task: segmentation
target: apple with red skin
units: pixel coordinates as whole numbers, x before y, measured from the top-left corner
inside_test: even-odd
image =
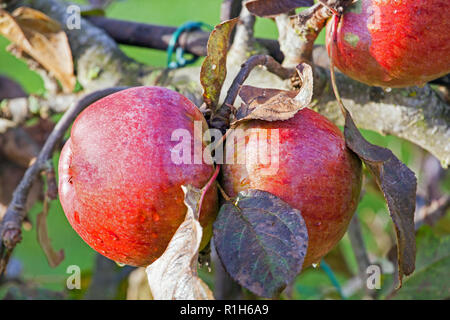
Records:
[[[214,173],[214,165],[203,162],[198,164],[175,164],[171,157],[171,149],[180,142],[171,140],[173,130],[184,129],[190,132],[194,146],[194,121],[201,121],[203,131],[208,128],[203,116],[193,103],[179,93],[161,87],[137,87],[115,93],[97,101],[85,109],[74,122],[69,139],[63,148],[59,162],[59,191],[60,201],[70,224],[86,243],[103,255],[119,263],[136,266],[148,266],[163,253],[176,230],[184,219],[187,211],[181,186],[189,184],[201,189],[209,180]],[[212,235],[212,225],[218,208],[216,187],[214,183],[205,196],[199,220],[204,229],[202,248]]]
[[[304,263],[304,267],[317,262],[336,245],[346,231],[358,203],[361,186],[361,162],[357,156],[347,148],[342,132],[325,117],[310,109],[306,108],[301,110],[291,119],[284,121],[268,121],[254,120],[240,124],[236,129],[250,130],[266,139],[249,139],[242,135],[232,136],[235,149],[244,149],[247,154],[257,155],[259,150],[271,150],[277,148],[272,146],[272,129],[278,129],[278,160],[275,156],[272,163],[266,164],[257,162],[241,164],[235,162],[223,165],[222,181],[225,192],[230,196],[236,196],[241,190],[258,189],[274,194],[294,208],[299,209],[307,227],[309,237],[307,254]],[[270,167],[279,169],[270,174]],[[266,136],[260,135],[265,130]]]
[[[450,0],[359,0],[346,9],[338,24],[335,16],[327,23],[326,38],[327,50],[335,65],[341,72],[354,79],[369,85],[385,87],[404,87],[423,84],[446,74],[450,72]]]

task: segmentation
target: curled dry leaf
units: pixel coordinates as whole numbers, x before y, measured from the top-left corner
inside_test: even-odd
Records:
[[[280,293],[301,272],[308,245],[308,235],[306,225],[300,211],[292,207],[271,193],[259,190],[252,189],[247,191],[240,192],[235,203],[227,202],[221,207],[218,217],[214,224],[214,239],[217,252],[227,272],[241,285],[259,296],[271,298]]]
[[[355,124],[349,112],[345,107],[339,93],[336,81],[333,59],[330,59],[330,67],[331,83],[338,103],[345,119],[344,134],[347,147],[359,156],[373,176],[378,186],[382,192],[387,203],[389,211],[395,227],[397,242],[398,278],[398,287],[401,287],[403,276],[411,274],[415,270],[416,247],[414,218],[415,212],[416,200],[417,180],[415,174],[392,153],[389,149],[377,146],[370,143],[362,136]],[[338,19],[334,19],[336,23],[331,27],[336,28]],[[334,56],[331,51],[329,56]]]
[[[76,81],[71,51],[67,37],[58,22],[55,21],[41,12],[27,7],[20,7],[10,14],[6,11],[0,9],[0,34],[4,36],[16,46],[25,52],[42,65],[46,69],[52,73],[60,82],[65,92],[71,92],[75,87]]]
[[[38,241],[46,256],[47,260],[49,264],[53,268],[57,266],[63,261],[65,256],[63,250],[56,252],[51,245],[51,241],[48,234],[47,222],[47,218],[49,210],[49,205],[50,199],[46,197],[43,204],[43,211],[37,215],[36,227],[37,225],[37,233]]]
[[[288,12],[299,7],[306,7],[314,5],[314,0],[250,0],[245,4],[248,10],[253,14],[258,16],[265,17],[275,16],[284,13]]]
[[[311,102],[313,94],[313,75],[311,66],[304,62],[296,67],[302,83],[301,88],[297,91],[290,91],[274,89],[267,89],[248,86],[243,86],[240,90],[239,95],[244,102],[238,110],[236,114],[236,120],[231,124],[234,126],[244,121],[256,119],[268,121],[288,120],[293,117],[300,110],[308,106]]]
[[[198,255],[199,248],[202,236],[202,228],[198,220],[198,208],[201,197],[202,190],[189,185],[187,186],[182,186],[185,196],[184,202],[188,208],[185,220],[179,227],[175,233],[163,255],[150,265],[146,270],[148,278],[148,282],[154,299],[159,300],[199,300],[214,299],[212,292],[204,282],[199,278],[197,273]]]
[[[207,47],[207,55],[202,65],[200,75],[200,80],[204,91],[203,94],[204,101],[211,110],[214,110],[218,104],[221,90],[227,73],[226,66],[226,62],[231,33],[239,18],[228,20],[216,26],[209,37]]]
[[[59,265],[64,259],[65,255],[63,250],[56,252],[51,245],[51,241],[48,234],[47,221],[47,217],[49,212],[49,208],[51,200],[55,200],[57,197],[58,191],[56,179],[56,175],[52,165],[48,165],[47,169],[45,171],[45,175],[47,184],[47,188],[44,199],[43,204],[43,209],[41,213],[37,215],[37,233],[38,241],[46,256],[48,262],[51,267],[55,267]]]
[[[397,246],[399,287],[401,286],[403,275],[409,275],[415,270],[415,255],[416,249],[414,219],[416,196],[417,181],[414,173],[405,165],[388,149],[371,144],[365,140],[357,128],[349,112],[345,109],[345,123],[344,134],[347,146],[359,156],[373,176],[377,184],[383,193],[387,203],[391,217],[394,223],[397,237]]]

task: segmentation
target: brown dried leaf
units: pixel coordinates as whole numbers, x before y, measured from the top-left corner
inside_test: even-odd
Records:
[[[37,233],[38,241],[46,256],[47,260],[49,264],[53,268],[57,266],[63,261],[65,256],[63,250],[56,252],[51,245],[51,241],[48,235],[47,223],[47,219],[49,208],[48,208],[50,200],[46,198],[43,204],[43,211],[37,215],[36,227],[37,225]]]
[[[314,0],[250,0],[245,4],[248,10],[253,14],[258,16],[265,17],[275,16],[284,13],[288,12],[299,7],[306,7],[314,5]]]
[[[399,270],[399,285],[401,286],[403,275],[409,275],[415,270],[415,257],[416,249],[414,221],[417,181],[414,173],[405,165],[388,149],[371,144],[363,138],[353,121],[349,112],[346,109],[346,114],[344,134],[347,146],[360,157],[375,179],[387,202],[391,217],[394,223],[397,237],[397,251]]]
[[[201,67],[200,80],[204,91],[203,94],[204,101],[211,110],[214,110],[218,104],[219,99],[222,86],[227,74],[226,66],[226,62],[231,32],[240,18],[236,18],[224,22],[216,26],[214,30],[212,31],[208,40],[207,49],[207,55]]]
[[[199,248],[202,236],[202,228],[198,220],[198,215],[197,211],[202,191],[192,186],[188,185],[187,187],[182,186],[185,196],[184,202],[187,207],[187,212],[185,220],[176,231],[163,255],[150,265],[146,270],[148,278],[148,282],[153,296],[155,300],[209,300],[214,299],[212,292],[204,282],[198,277],[197,270]]]
[[[0,10],[0,33],[41,64],[46,69],[52,73],[60,82],[65,92],[71,92],[75,87],[76,81],[71,51],[66,34],[62,30],[58,22],[55,21],[41,12],[27,7],[20,7],[11,14],[4,10]]]
[[[266,89],[249,86],[243,86],[240,90],[239,94],[244,103],[238,110],[236,114],[236,121],[233,122],[232,127],[241,122],[256,119],[267,121],[287,120],[291,118],[300,110],[308,106],[312,100],[313,90],[313,75],[311,66],[304,62],[296,67],[302,83],[300,90],[296,91],[289,91],[274,89]]]

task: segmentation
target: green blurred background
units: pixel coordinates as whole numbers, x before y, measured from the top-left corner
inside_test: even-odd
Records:
[[[88,282],[94,262],[95,252],[82,241],[69,225],[58,201],[52,201],[48,222],[49,233],[54,249],[64,249],[65,259],[57,268],[50,268],[43,252],[38,244],[35,228],[23,232],[23,240],[14,252],[14,263],[23,270],[23,276],[40,287],[60,291],[65,291],[67,277],[66,268],[71,265],[77,265],[81,268],[84,281]],[[215,26],[219,21],[221,0],[124,0],[114,2],[106,11],[107,17],[165,25],[178,26],[188,21],[201,21]],[[385,264],[387,251],[394,243],[395,237],[392,227],[392,223],[383,198],[374,188],[367,188],[366,193],[357,210],[363,227],[363,235],[372,259]],[[310,268],[301,274],[295,282],[293,290],[293,298],[304,299],[339,298],[337,291],[322,268]],[[44,94],[43,82],[36,73],[29,71],[25,63],[6,52],[7,40],[0,36],[0,73],[18,81],[29,94]],[[373,143],[389,148],[417,174],[420,175],[419,166],[424,153],[416,147],[395,137],[383,136],[372,132],[364,131],[365,137]],[[346,235],[338,246],[326,259],[332,267],[339,282],[343,285],[357,269],[349,240]],[[155,66],[166,66],[166,52],[127,46],[120,46],[125,53],[140,62]],[[255,33],[257,37],[277,39],[277,31],[273,20],[257,18]],[[42,207],[40,203],[35,205],[30,214],[30,218],[33,225]],[[212,275],[202,270],[201,274],[209,284],[213,286]],[[323,32],[318,39],[318,43],[324,44]],[[5,294],[5,289],[0,289],[0,297]],[[85,5],[87,1],[72,1]],[[53,158],[56,166],[58,154]]]

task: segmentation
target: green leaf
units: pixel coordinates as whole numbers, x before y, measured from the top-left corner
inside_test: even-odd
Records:
[[[307,250],[308,239],[307,228],[299,210],[294,209],[277,197],[267,192],[258,190],[247,190],[239,193],[235,203],[228,202],[223,205],[214,226],[214,242],[219,256],[226,270],[231,276],[235,280],[245,288],[260,296],[269,298],[277,295],[300,273]]]
[[[450,236],[446,236],[441,238],[435,236],[432,230],[429,226],[425,226],[418,230],[417,239],[417,250],[416,269],[414,273],[404,281],[402,288],[395,294],[394,299],[409,299],[413,300],[422,299],[446,299],[450,298],[450,278],[447,273],[450,269]]]
[[[207,44],[207,56],[204,61],[201,68],[200,79],[204,91],[203,93],[204,101],[211,110],[214,110],[218,104],[221,90],[227,73],[226,66],[226,62],[231,33],[231,32],[238,21],[238,17],[234,19],[228,20],[216,26],[214,30],[212,31]]]

